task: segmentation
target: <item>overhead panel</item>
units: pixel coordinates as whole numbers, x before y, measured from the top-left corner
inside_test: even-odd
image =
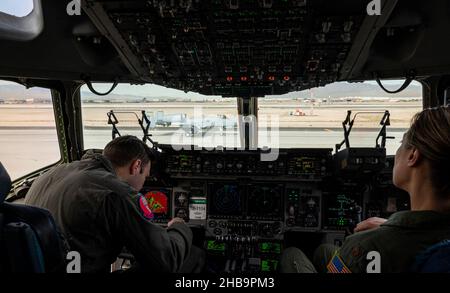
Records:
[[[208,95],[220,95],[228,97],[260,96],[285,93],[328,84],[336,81],[366,14],[367,1],[353,0],[334,1],[326,0],[304,0],[282,1],[260,0],[157,1],[135,1],[91,0],[84,3],[84,9],[94,22],[112,42],[120,52],[130,70],[145,81],[186,91],[193,91]]]

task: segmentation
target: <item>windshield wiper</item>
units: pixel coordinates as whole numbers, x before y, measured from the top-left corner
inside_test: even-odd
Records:
[[[112,139],[114,139],[118,136],[122,136],[121,135],[116,125],[119,124],[119,120],[117,118],[116,114],[133,114],[136,118],[140,127],[143,132],[143,136],[142,140],[145,144],[148,140],[154,147],[156,146],[155,142],[151,139],[152,135],[152,134],[149,133],[149,129],[151,124],[151,122],[146,113],[144,109],[141,112],[141,118],[135,113],[137,112],[129,111],[117,111],[111,110],[107,113],[108,119],[108,124],[112,125]]]
[[[350,147],[350,142],[349,137],[355,121],[357,116],[361,114],[379,114],[383,113],[383,117],[381,118],[380,125],[382,126],[379,132],[375,142],[375,148],[385,148],[386,143],[386,139],[393,139],[396,137],[387,136],[387,128],[390,124],[390,113],[387,109],[383,112],[378,111],[368,112],[358,112],[351,118],[352,111],[348,109],[346,119],[342,123],[344,131],[344,140],[340,143],[336,145],[336,154],[344,143],[348,150]],[[381,145],[379,141],[381,137]]]

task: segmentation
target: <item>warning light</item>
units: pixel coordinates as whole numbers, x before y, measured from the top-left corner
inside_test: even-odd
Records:
[[[275,76],[268,76],[268,80],[270,81],[274,81],[275,80]]]
[[[241,79],[241,81],[247,81],[248,79],[248,77],[246,76],[242,76]]]
[[[233,81],[233,77],[231,76],[227,76],[226,80],[229,82]]]
[[[284,81],[289,81],[290,79],[290,77],[286,75],[286,76],[283,77]]]

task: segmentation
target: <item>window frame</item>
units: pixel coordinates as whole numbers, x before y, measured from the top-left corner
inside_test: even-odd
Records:
[[[44,28],[44,20],[42,7],[41,0],[33,0],[33,9],[28,15],[21,17],[16,16],[0,11],[0,39],[6,40],[19,41],[25,42],[26,41],[30,41],[34,39],[41,34]]]
[[[32,171],[24,175],[17,178],[13,179],[12,184],[12,190],[14,190],[19,186],[28,184],[29,180],[34,179],[46,171],[57,165],[68,161],[64,153],[60,132],[61,132],[61,122],[60,118],[62,118],[61,107],[57,106],[56,100],[54,95],[55,93],[56,87],[50,87],[44,82],[38,82],[32,86],[34,87],[49,90],[52,103],[51,102],[54,118],[55,124],[55,128],[57,137],[59,153],[59,159],[55,162]],[[0,81],[4,81],[18,84],[18,85],[26,87],[28,86],[24,84],[15,79],[9,78],[1,78],[0,76]],[[7,200],[15,197],[11,196],[6,198]],[[64,127],[63,123],[62,127]]]

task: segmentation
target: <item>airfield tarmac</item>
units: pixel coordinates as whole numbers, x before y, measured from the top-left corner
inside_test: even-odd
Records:
[[[398,105],[390,105],[381,103],[373,104],[351,104],[310,106],[306,105],[270,103],[259,103],[260,126],[269,120],[274,119],[278,121],[278,131],[259,134],[259,146],[267,146],[285,148],[334,148],[336,143],[343,141],[342,124],[348,109],[378,111],[388,108],[391,114],[391,125],[388,129],[388,135],[396,138],[386,142],[387,154],[395,154],[403,134],[408,128],[412,115],[421,109],[421,103],[403,102]],[[57,161],[60,157],[53,117],[53,111],[50,105],[0,105],[0,159],[9,171],[12,178],[17,178]],[[106,113],[111,109],[142,109],[146,107],[148,113],[160,110],[167,114],[185,113],[189,116],[195,112],[191,104],[161,105],[135,104],[131,105],[127,104],[89,105],[83,108],[84,132],[84,148],[103,148],[111,139],[111,127],[107,124]],[[154,140],[164,144],[194,144],[210,147],[220,145],[226,147],[240,147],[238,129],[230,127],[224,131],[216,126],[202,134],[191,137],[177,125],[169,127],[157,127],[151,130]],[[360,118],[349,139],[353,146],[369,147],[374,145],[379,129],[378,124],[381,114]],[[201,110],[206,118],[223,114],[235,118],[236,111],[233,104],[220,106],[204,104]],[[133,115],[128,118],[121,118],[121,134],[135,134],[141,138],[142,134]],[[289,113],[299,107],[307,116],[290,116]]]

